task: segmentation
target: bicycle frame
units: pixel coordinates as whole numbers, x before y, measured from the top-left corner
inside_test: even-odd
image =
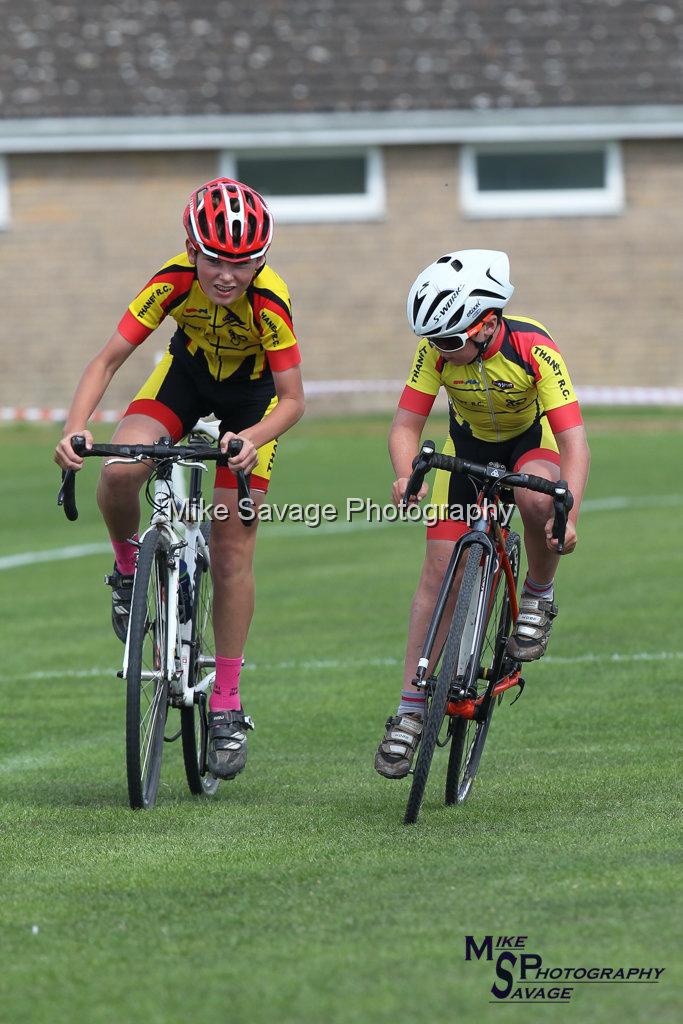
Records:
[[[516,621],[519,612],[514,575],[505,549],[506,533],[499,525],[498,514],[501,503],[498,494],[493,494],[493,505],[485,487],[478,494],[477,504],[480,510],[480,517],[470,531],[457,540],[452,552],[436,602],[417,669],[415,684],[424,690],[428,682],[426,677],[436,637],[463,553],[469,548],[480,547],[484,563],[477,604],[470,612],[464,631],[461,658],[481,639],[474,631],[484,632],[487,622],[491,603],[496,592],[499,576],[503,571],[511,609],[512,622]],[[466,697],[448,702],[446,714],[452,717],[477,718],[485,716],[492,699],[522,682],[518,666],[499,680],[490,680],[485,693],[477,699]],[[456,675],[463,678],[467,666],[459,662]],[[497,510],[494,517],[491,512],[492,507]]]
[[[166,612],[168,621],[166,633],[166,673],[174,705],[192,706],[198,693],[206,692],[213,684],[215,672],[208,672],[197,687],[189,686],[190,658],[189,653],[192,640],[192,620],[180,624],[178,613],[179,567],[181,551],[186,564],[190,579],[194,581],[198,551],[210,563],[208,547],[201,530],[198,508],[201,490],[200,475],[206,468],[202,463],[188,462],[186,466],[191,469],[189,490],[185,488],[183,476],[179,463],[163,467],[155,479],[153,512],[149,525],[140,538],[139,545],[150,531],[157,531],[165,538],[168,548],[168,590]],[[190,435],[214,441],[218,440],[218,424],[200,420]],[[129,635],[126,640],[121,676],[127,678],[129,655]],[[215,660],[203,657],[201,668],[215,668]],[[185,515],[181,516],[180,509],[185,509]],[[109,461],[128,461],[114,459]]]

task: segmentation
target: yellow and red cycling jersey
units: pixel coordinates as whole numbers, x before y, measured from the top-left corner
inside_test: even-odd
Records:
[[[240,379],[258,380],[270,371],[279,372],[298,365],[301,359],[292,321],[291,305],[286,284],[270,267],[264,265],[242,296],[228,306],[214,304],[201,289],[194,266],[184,252],[170,259],[136,296],[118,325],[118,332],[133,345],[141,344],[170,314],[179,326],[181,339],[191,357],[201,350],[205,357],[208,371],[215,380]]]
[[[463,366],[457,366],[447,361],[424,339],[418,345],[412,369],[398,406],[427,417],[441,386],[447,391],[452,422],[479,440],[497,442],[510,440],[527,430],[540,416],[545,415],[553,434],[581,424],[582,420],[578,402],[563,358],[547,330],[537,321],[524,317],[505,317],[496,336],[482,358]]]

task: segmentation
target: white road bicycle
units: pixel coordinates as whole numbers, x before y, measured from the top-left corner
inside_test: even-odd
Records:
[[[97,444],[87,451],[83,437],[71,438],[72,447],[78,455],[108,457],[107,464],[145,462],[154,466],[146,487],[146,496],[152,509],[150,524],[140,538],[123,666],[118,675],[126,680],[126,759],[129,802],[133,809],[154,807],[158,791],[164,743],[181,738],[185,771],[189,789],[195,795],[214,795],[220,781],[207,770],[208,694],[215,678],[215,649],[212,617],[213,591],[209,545],[211,520],[202,520],[201,478],[208,461],[216,461],[222,454],[213,442],[218,440],[218,424],[200,420],[188,437],[186,445],[173,446],[167,437],[152,445]],[[75,473],[66,470],[57,500],[71,521],[78,517],[75,501]],[[246,527],[256,519],[247,476],[237,473],[240,517]],[[168,708],[178,708],[181,726],[174,734],[166,736]],[[231,440],[228,455],[236,455],[243,444],[239,439]],[[189,487],[185,486],[182,467],[189,468]]]

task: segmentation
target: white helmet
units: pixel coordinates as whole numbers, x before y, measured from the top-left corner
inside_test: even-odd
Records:
[[[443,256],[420,273],[410,290],[407,302],[407,316],[411,327],[418,336],[430,339],[453,338],[462,332],[462,346],[467,340],[466,329],[480,320],[488,310],[502,310],[513,294],[514,288],[509,279],[509,258],[505,252],[482,249],[469,249],[450,253]]]

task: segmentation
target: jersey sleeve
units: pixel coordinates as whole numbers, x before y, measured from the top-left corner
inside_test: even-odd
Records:
[[[164,265],[135,297],[124,314],[118,325],[118,331],[127,341],[134,345],[139,345],[161,324],[167,314],[187,298],[195,278],[194,268],[181,262],[182,256]]]
[[[539,337],[530,349],[530,362],[533,370],[540,402],[547,416],[549,424],[554,434],[581,424],[582,418],[577,398],[564,359],[552,340]]]
[[[259,284],[253,286],[251,293],[254,315],[261,337],[261,343],[266,353],[266,357],[271,370],[277,372],[287,370],[300,364],[301,356],[293,325],[291,306],[288,291],[283,281],[279,278],[276,289]]]
[[[428,416],[442,384],[438,353],[425,341],[421,341],[417,349],[409,376],[399,402],[399,407],[424,416]]]

